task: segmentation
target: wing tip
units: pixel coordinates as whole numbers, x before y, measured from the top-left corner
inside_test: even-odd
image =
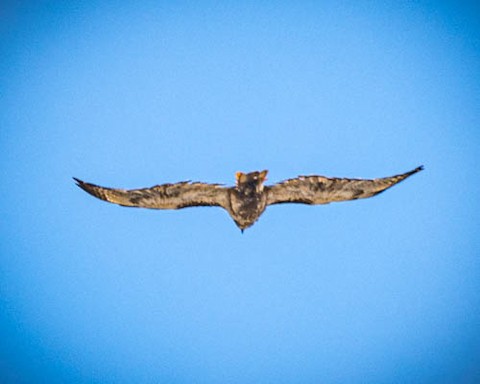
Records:
[[[72,177],[74,180],[77,186],[88,193],[96,197],[99,197],[97,193],[95,193],[95,189],[97,186],[83,181],[75,177]]]
[[[79,179],[75,177],[72,177],[75,182],[76,185],[80,188],[90,193],[90,188],[87,188],[91,185],[90,184]]]
[[[417,167],[411,171],[406,174],[409,176],[424,170],[424,165],[421,165]]]

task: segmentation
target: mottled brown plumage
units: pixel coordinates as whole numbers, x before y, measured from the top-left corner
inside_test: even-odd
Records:
[[[177,209],[194,206],[218,206],[224,208],[242,231],[255,223],[268,205],[285,203],[326,204],[331,202],[351,200],[370,197],[380,193],[412,175],[422,170],[423,165],[409,172],[395,176],[373,179],[330,178],[322,176],[301,176],[278,183],[271,186],[263,186],[268,171],[246,173],[236,172],[236,185],[232,187],[225,187],[219,184],[208,184],[197,182],[186,182],[158,185],[148,188],[127,190],[102,187],[74,178],[78,186],[90,194],[100,199],[123,206],[138,207],[157,209]]]

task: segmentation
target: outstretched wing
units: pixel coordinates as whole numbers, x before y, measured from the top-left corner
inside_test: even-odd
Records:
[[[150,188],[126,190],[122,189],[106,188],[93,184],[84,182],[78,179],[74,178],[78,186],[90,194],[100,199],[123,206],[151,208],[154,209],[177,209],[195,206],[219,206],[224,208],[229,211],[228,189],[217,184],[212,184],[183,182],[172,184],[157,185]]]
[[[323,204],[338,201],[352,200],[362,198],[367,198],[378,194],[389,188],[412,175],[422,170],[424,166],[420,166],[412,171],[402,174],[389,177],[373,179],[328,178],[321,176],[301,176],[297,178],[288,180],[266,188],[267,192],[267,205],[285,203]]]

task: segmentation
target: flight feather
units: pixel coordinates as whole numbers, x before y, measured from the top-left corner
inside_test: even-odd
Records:
[[[195,182],[182,182],[170,184],[157,185],[149,188],[135,189],[128,190],[103,187],[74,178],[78,186],[90,194],[100,199],[123,206],[148,208],[155,209],[177,209],[194,206],[218,206],[228,209],[229,205],[228,200],[228,189],[218,184],[210,184]]]
[[[424,167],[419,167],[409,172],[389,177],[370,179],[332,178],[321,176],[300,176],[297,178],[287,180],[266,188],[267,196],[267,205],[286,203],[325,204],[332,202],[344,201],[371,197],[384,191],[415,173],[419,172]]]

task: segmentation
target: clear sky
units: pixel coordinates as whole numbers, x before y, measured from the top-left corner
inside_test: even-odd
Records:
[[[479,215],[480,79],[480,7],[465,1],[300,1],[282,2],[264,1],[163,1],[111,2],[93,1],[3,1],[0,13],[0,377],[1,383],[480,383],[480,256]],[[286,205],[269,207],[258,223],[243,234],[220,208],[195,208],[173,211],[127,209],[94,199],[76,187],[71,176],[110,187],[135,188],[185,180],[233,184],[235,171],[269,170],[269,183],[304,174],[374,178],[408,171],[423,163],[426,170],[375,198],[320,206]]]

